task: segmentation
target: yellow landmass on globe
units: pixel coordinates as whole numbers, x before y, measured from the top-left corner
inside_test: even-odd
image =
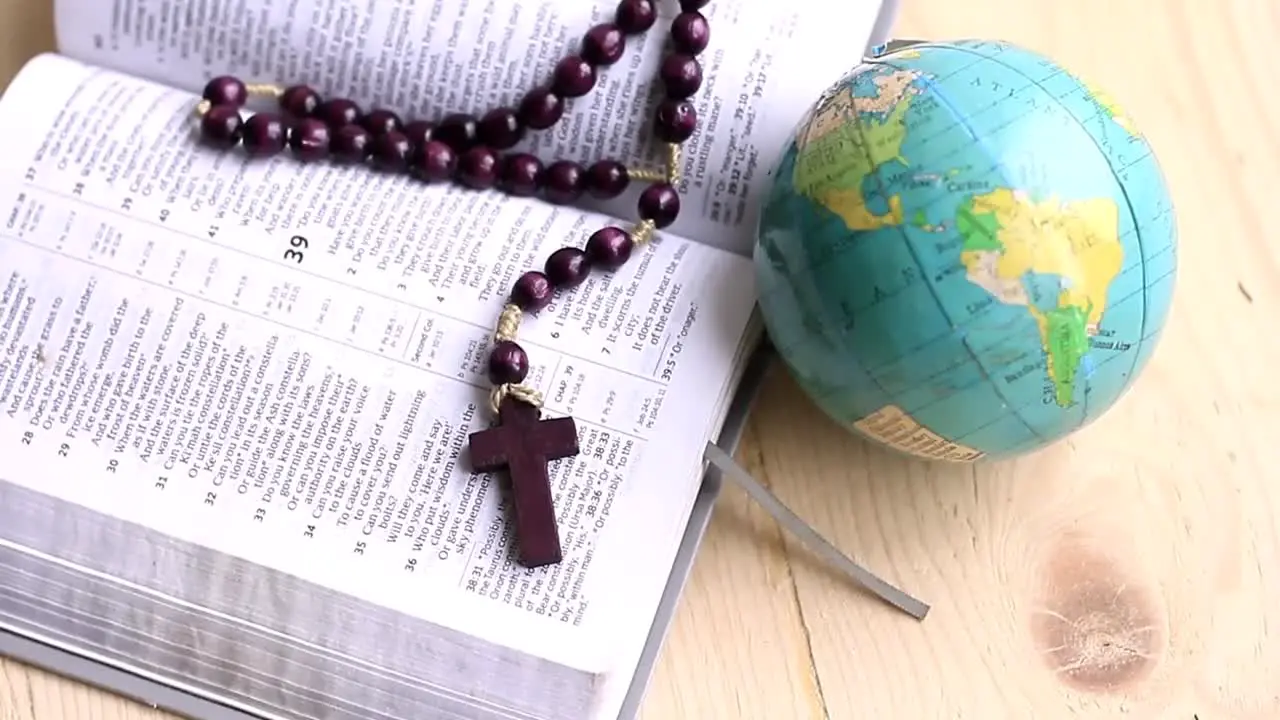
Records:
[[[1054,386],[1057,404],[1065,407],[1073,401],[1075,374],[1088,347],[1088,336],[1096,334],[1107,305],[1107,293],[1123,262],[1123,248],[1119,239],[1119,209],[1114,201],[1104,198],[1063,202],[1055,199],[1037,200],[1019,191],[1003,188],[970,198],[957,212],[957,228],[964,240],[961,257],[968,279],[1005,303],[1027,307],[1037,325],[1046,356],[1047,373]],[[1054,308],[1046,309],[1036,307],[1023,280],[1027,273],[1059,276],[1061,284]]]
[[[1080,80],[1082,86],[1098,106],[1119,126],[1126,132],[1135,137],[1142,136],[1136,125],[1115,100],[1109,94],[1085,81]]]
[[[905,163],[901,150],[907,132],[905,118],[916,90],[912,82],[917,75],[907,71],[893,71],[873,78],[879,92],[873,97],[856,97],[847,86],[829,98],[797,137],[797,157],[792,180],[797,191],[812,198],[840,217],[850,230],[871,230],[904,223],[904,216],[900,198],[895,195],[888,198],[886,212],[878,213],[869,208],[863,189],[864,180],[883,164],[895,160]]]

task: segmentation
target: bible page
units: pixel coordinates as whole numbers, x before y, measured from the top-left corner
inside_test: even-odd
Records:
[[[558,59],[578,51],[581,36],[594,24],[611,21],[618,0],[232,0],[55,0],[59,50],[71,57],[199,93],[209,77],[229,73],[249,82],[306,83],[328,96],[348,96],[365,108],[386,107],[406,117],[436,120],[449,113],[481,114],[493,108],[516,105],[527,90],[547,82]],[[699,57],[705,79],[693,100],[699,119],[697,132],[684,144],[681,189],[684,206],[670,232],[750,256],[758,211],[772,171],[793,129],[824,90],[860,62],[881,5],[878,0],[713,0],[702,9],[711,26],[711,44]],[[646,35],[628,38],[629,47],[620,63],[602,70],[595,87],[587,96],[569,101],[565,118],[551,130],[532,133],[518,146],[547,162],[563,158],[584,163],[615,157],[634,167],[660,168],[665,156],[652,137],[650,120],[663,88],[657,70],[668,41],[670,20],[680,11],[676,0],[656,0],[660,17]],[[611,201],[583,201],[587,207],[622,218],[632,218],[642,183],[634,182],[627,193]]]
[[[192,132],[195,95],[53,55],[33,59],[0,101],[0,128],[11,141],[9,172],[0,178],[5,224],[0,234],[0,441],[4,480],[233,558],[278,571],[385,608],[577,668],[603,673],[644,641],[699,484],[703,445],[714,436],[739,360],[755,295],[747,259],[666,234],[615,274],[595,273],[580,288],[522,324],[519,341],[532,359],[528,383],[545,394],[547,415],[575,417],[582,453],[549,468],[565,555],[562,563],[534,570],[515,565],[505,489],[497,479],[468,471],[466,437],[490,424],[485,361],[492,325],[514,278],[562,245],[578,245],[609,218],[548,204],[320,163],[300,166],[288,159],[256,160],[200,147]],[[181,602],[197,606],[230,578],[218,559],[207,576],[172,561],[149,571],[183,574]],[[295,613],[308,600],[280,592],[265,605],[244,603],[235,611]],[[0,540],[18,522],[0,507]],[[149,580],[134,578],[139,594],[156,593]],[[107,538],[98,553],[119,554]],[[323,639],[332,627],[305,627]]]

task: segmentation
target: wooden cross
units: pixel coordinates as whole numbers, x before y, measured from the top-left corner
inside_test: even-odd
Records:
[[[470,434],[469,449],[473,469],[480,472],[494,472],[505,468],[510,476],[516,528],[515,532],[520,561],[524,566],[537,567],[561,562],[562,554],[547,466],[549,461],[575,456],[579,451],[576,427],[571,416],[541,421],[538,407],[512,397],[505,397],[499,405],[499,426]]]

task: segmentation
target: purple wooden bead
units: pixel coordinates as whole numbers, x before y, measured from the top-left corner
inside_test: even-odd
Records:
[[[225,75],[212,78],[206,85],[201,96],[212,105],[230,105],[234,107],[243,106],[248,98],[247,89],[244,83],[235,77]]]
[[[582,167],[575,162],[562,160],[554,162],[546,168],[543,177],[544,199],[554,204],[569,204],[579,199],[585,189],[585,174]]]
[[[586,175],[586,192],[597,199],[612,199],[622,194],[628,186],[630,181],[629,174],[626,168],[622,163],[615,160],[601,160],[591,165],[588,169]]]
[[[295,121],[289,133],[289,145],[295,158],[304,162],[312,161],[321,159],[328,155],[331,138],[331,133],[329,127],[321,121],[315,118],[306,117]]]
[[[485,114],[479,123],[478,130],[479,142],[497,150],[506,150],[516,145],[524,137],[524,128],[516,111],[510,108],[503,107],[492,110]]]
[[[331,155],[334,159],[342,162],[359,163],[364,161],[372,151],[372,135],[358,124],[350,123],[334,129],[330,124],[331,134],[330,149]]]
[[[633,35],[645,32],[653,26],[657,17],[657,12],[653,0],[620,0],[615,12],[615,22],[624,33]]]
[[[243,136],[243,122],[238,107],[230,104],[213,105],[201,118],[200,125],[201,138],[203,142],[214,148],[225,150],[236,146],[241,140]]]
[[[420,148],[433,138],[434,124],[423,120],[416,120],[405,124],[401,131],[410,141],[414,146]]]
[[[543,164],[537,157],[527,153],[517,153],[506,156],[503,160],[500,177],[500,185],[503,190],[511,195],[524,197],[535,195],[542,186]]]
[[[615,270],[625,265],[631,255],[634,244],[629,234],[621,228],[608,226],[593,233],[588,239],[585,250],[590,265],[597,266],[610,270]]]
[[[709,4],[709,0],[680,0],[680,6],[683,12],[690,12],[697,11]]]
[[[442,182],[450,180],[456,171],[458,159],[457,153],[448,145],[438,140],[431,140],[420,146],[415,146],[410,161],[410,172],[414,177],[427,182]]]
[[[681,13],[672,21],[671,30],[671,37],[674,48],[679,52],[691,55],[697,55],[707,48],[710,40],[710,34],[709,23],[703,15],[694,11]]]
[[[550,304],[554,294],[554,289],[549,280],[543,273],[536,271],[528,271],[519,277],[513,286],[510,297],[511,302],[526,312],[537,312]]]
[[[375,168],[384,172],[398,173],[406,170],[410,153],[412,146],[407,137],[398,131],[390,131],[377,135],[369,131],[372,138],[371,149],[372,164]]]
[[[285,148],[287,140],[287,128],[281,116],[274,113],[261,112],[251,116],[245,121],[242,144],[247,154],[256,157],[269,157],[277,154]]]
[[[361,114],[359,106],[351,100],[343,98],[333,98],[320,103],[314,115],[322,120],[335,130],[357,122]]]
[[[676,190],[669,184],[660,182],[652,184],[642,192],[637,204],[638,215],[643,219],[652,221],[657,228],[663,228],[672,224],[677,218],[680,208],[680,198]]]
[[[496,385],[521,383],[526,377],[529,370],[529,358],[524,349],[514,341],[502,340],[494,344],[490,351],[488,362],[488,375],[490,382]]]
[[[545,263],[544,272],[554,287],[558,289],[566,289],[578,286],[585,280],[590,271],[590,263],[584,250],[574,247],[562,247],[551,254]]]
[[[697,114],[693,104],[685,100],[668,99],[659,103],[655,112],[654,121],[654,132],[656,137],[665,143],[681,143],[691,137],[697,126]]]
[[[591,28],[584,36],[581,46],[581,55],[588,62],[597,66],[607,66],[618,62],[624,54],[626,45],[625,35],[616,24],[604,23]]]
[[[296,118],[309,117],[315,113],[320,104],[320,97],[317,91],[306,85],[295,85],[286,88],[279,98],[279,105],[282,111]]]
[[[401,118],[393,111],[376,107],[360,119],[360,124],[374,136],[378,136],[392,132],[399,132],[402,126]]]
[[[497,183],[499,168],[499,156],[493,149],[483,145],[478,145],[465,152],[459,159],[457,173],[459,181],[464,185],[473,189],[485,189],[493,187]]]
[[[563,99],[548,87],[541,87],[528,92],[522,99],[519,109],[519,116],[522,122],[526,127],[537,130],[543,130],[551,127],[560,120],[564,112],[564,104]]]
[[[476,144],[478,140],[478,123],[473,116],[462,113],[455,113],[447,116],[439,123],[433,133],[433,139],[441,141],[453,148],[457,153],[461,154]]]
[[[703,79],[702,70],[700,64],[694,56],[681,53],[674,53],[667,56],[663,61],[660,67],[659,74],[665,86],[666,93],[669,98],[683,99],[691,97],[700,89]]]
[[[571,55],[562,59],[556,66],[554,70],[552,89],[556,94],[566,98],[574,98],[584,96],[594,87],[597,77],[595,67],[579,55]]]

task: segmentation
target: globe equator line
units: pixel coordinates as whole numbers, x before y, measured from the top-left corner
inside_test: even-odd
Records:
[[[1107,160],[1106,165],[1123,197],[1131,219],[1137,217],[1126,184],[1121,181],[1119,174],[1110,161],[1110,155],[1091,133],[1085,132],[1086,137]],[[1040,81],[1028,78],[1034,84],[1038,86],[1065,112],[1074,117],[1063,102],[1045,89]],[[957,48],[970,54],[977,55],[1002,66],[1013,72],[1020,72],[1015,68],[997,58],[983,56],[966,48]],[[1136,242],[1139,256],[1145,258],[1142,237],[1142,226],[1135,221]],[[1146,336],[1148,310],[1144,301],[1142,309],[1142,320],[1140,324],[1140,336]],[[1130,376],[1136,368],[1140,353],[1135,352],[1130,371]],[[1088,396],[1086,392],[1082,400],[1084,417],[1088,417],[1087,408]],[[1142,266],[1143,278],[1142,287],[1147,287],[1145,261]],[[1076,78],[1077,83],[1083,85],[1081,78]],[[1094,115],[1099,116],[1103,114],[1099,112]],[[1174,213],[1172,207],[1168,211]]]
[[[971,429],[962,434],[957,435],[954,439],[948,440],[955,443],[962,443],[975,434],[1000,421],[1002,416]],[[1162,330],[1158,330],[1139,339],[1139,343],[1151,342],[1158,337]],[[1009,409],[1015,413],[1034,406],[1037,401],[1030,401]],[[903,412],[910,414],[926,409],[937,403],[928,403],[908,412],[904,407]],[[1123,352],[1099,362],[1098,366],[1105,365],[1123,356]],[[1085,426],[1082,424],[1073,429],[1078,429]],[[1043,436],[1037,435],[1042,440]]]
[[[945,339],[952,335],[955,330],[949,330],[932,337],[916,345],[891,359],[881,363],[873,368],[869,369],[868,372],[878,372],[889,366],[907,359],[911,355],[919,352],[928,346]],[[1117,299],[1115,304],[1120,305],[1142,292],[1144,288],[1141,287],[1137,290],[1132,291]],[[1136,269],[1136,264],[1121,269],[1117,276],[1118,277],[1126,272]],[[858,309],[863,311],[872,309],[877,305],[873,304]],[[1170,273],[1166,273],[1152,281],[1157,283]],[[1158,257],[1168,250],[1167,249],[1151,257]],[[893,295],[900,294],[896,291]]]
[[[953,438],[947,438],[951,442],[960,443],[977,432],[999,421],[1004,415],[970,430]],[[913,417],[917,414],[946,400],[941,399],[908,408],[903,407],[903,412]],[[1017,405],[1012,405],[1006,402],[1006,408],[1017,416],[1020,421],[1027,425],[1025,419],[1016,413],[1034,406],[1038,400]],[[1094,369],[1107,365],[1128,353],[1118,353],[1104,359],[1097,363]],[[1160,329],[1140,338],[1134,348],[1151,341],[1159,335]],[[963,392],[978,386],[981,381],[965,385],[955,389],[955,393]],[[1168,271],[1155,279],[1153,283],[1158,283],[1173,275],[1175,271]],[[872,378],[878,388],[887,397],[893,397],[878,380]],[[1141,293],[1142,289],[1133,291],[1117,302],[1118,304]],[[1048,439],[1028,426],[1028,431],[1036,438],[1043,440]],[[838,392],[829,392],[818,395],[820,399],[825,399],[835,396]],[[994,381],[988,378],[986,383],[996,385]]]
[[[927,402],[910,408],[903,408],[903,412],[914,413],[929,409],[942,402],[946,402],[944,399]],[[1114,361],[1126,353],[1118,353],[1100,361],[1096,367],[1102,367]],[[979,386],[981,382],[973,382],[955,389],[956,394]],[[1018,404],[1019,409],[1034,406],[1035,402]],[[1145,342],[1152,336],[1140,338],[1138,342]]]
[[[1137,290],[1128,294],[1117,302],[1118,305],[1140,293],[1142,290]],[[1156,278],[1154,282],[1158,283],[1173,275],[1174,271],[1169,271]],[[1097,366],[1105,365],[1125,353],[1120,353],[1103,360]],[[922,383],[948,371],[944,370],[922,379],[915,381],[918,383]],[[930,407],[937,403],[926,403],[913,409],[913,412]],[[969,389],[976,386],[976,382],[957,388],[957,392]],[[779,348],[780,351],[790,350],[800,346],[799,344]],[[888,393],[878,381],[877,386],[888,396],[892,397],[893,393]],[[1003,369],[1011,366],[1014,363],[1008,363],[1000,366],[996,369]],[[828,393],[823,396],[828,397],[836,393]],[[1143,342],[1147,338],[1140,338],[1138,342]],[[959,365],[955,365],[947,370],[953,369]],[[870,371],[866,375],[871,376]]]
[[[912,355],[921,352],[930,345],[950,338],[956,332],[954,327],[915,345],[892,358],[867,369],[867,375],[874,375],[879,373],[893,365],[908,359]],[[1138,289],[1128,292],[1113,303],[1113,307],[1119,307],[1145,291],[1146,287],[1141,285]],[[960,367],[964,363],[958,363],[947,368],[917,381],[924,382],[950,370]],[[789,350],[800,347],[812,340],[805,338],[799,342],[784,346],[779,346],[779,350]],[[1177,269],[1166,272],[1152,280],[1152,285],[1157,284],[1175,273]],[[864,311],[873,309],[881,303],[874,303],[861,307]],[[1158,257],[1171,250],[1171,246],[1162,250],[1152,257]],[[901,294],[904,290],[885,295],[891,297]],[[1122,275],[1125,270],[1131,270],[1136,268],[1132,265],[1122,270]]]

